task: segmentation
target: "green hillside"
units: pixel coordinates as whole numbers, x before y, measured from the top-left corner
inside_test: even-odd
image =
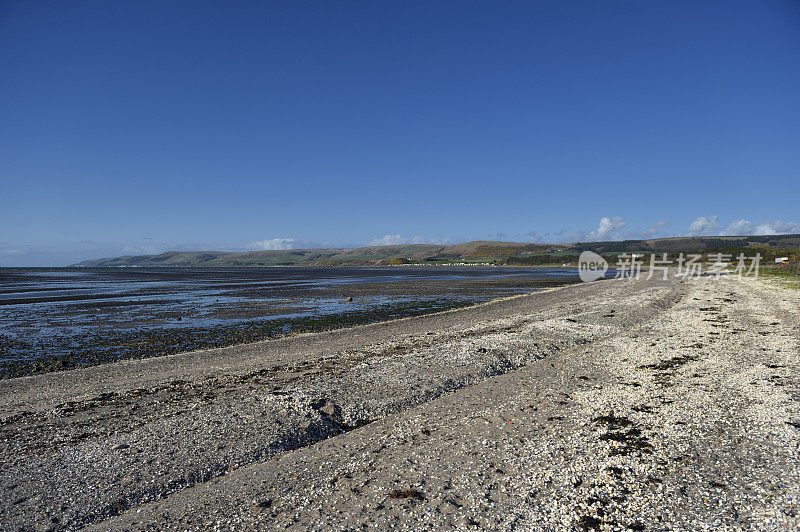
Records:
[[[778,256],[796,256],[800,247],[800,235],[776,235],[770,236],[680,237],[658,239],[556,244],[548,244],[477,241],[454,245],[417,244],[413,245],[372,246],[353,249],[316,249],[237,252],[203,251],[183,252],[171,251],[155,255],[133,255],[89,260],[74,265],[84,267],[119,267],[194,266],[201,267],[262,266],[309,266],[413,264],[417,263],[430,264],[460,262],[486,262],[515,265],[529,265],[562,263],[576,260],[579,253],[588,250],[611,257],[624,253],[637,252],[654,253],[711,253],[720,252],[733,254],[744,253],[749,256],[759,253],[768,260]]]

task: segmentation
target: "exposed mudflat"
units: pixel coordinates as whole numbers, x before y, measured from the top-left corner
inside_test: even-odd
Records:
[[[77,368],[129,359],[146,358],[255,342],[302,332],[315,332],[464,307],[502,297],[579,282],[576,269],[467,266],[387,267],[149,268],[0,269],[0,379]]]
[[[517,297],[445,313],[213,350],[1,381],[0,521],[5,529],[275,529],[385,528],[614,529],[797,529],[800,498],[800,292],[772,287],[761,281],[705,278],[686,281],[606,281]]]

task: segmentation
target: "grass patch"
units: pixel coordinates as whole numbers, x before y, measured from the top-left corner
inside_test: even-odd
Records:
[[[759,273],[759,275],[770,284],[794,290],[800,290],[800,276],[792,272],[783,270],[762,268]]]

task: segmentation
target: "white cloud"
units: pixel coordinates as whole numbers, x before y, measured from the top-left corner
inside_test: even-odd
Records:
[[[669,223],[665,221],[660,221],[648,228],[647,232],[653,234],[657,234],[662,231],[660,230],[662,229],[668,225],[669,225]]]
[[[613,218],[605,217],[601,218],[598,228],[588,234],[588,240],[601,240],[607,238],[609,234],[625,227],[627,223],[624,218],[618,216]]]
[[[789,223],[781,221],[768,221],[759,223],[755,223],[743,218],[735,221],[728,225],[726,229],[720,230],[719,218],[715,216],[699,217],[694,220],[687,231],[686,236],[707,236],[711,235],[734,236],[765,235],[774,235],[781,234],[800,233],[800,224],[796,223]]]
[[[398,234],[394,235],[385,235],[381,238],[375,239],[369,242],[369,245],[378,246],[388,245],[392,245],[409,244],[409,239]]]
[[[144,246],[124,246],[122,249],[123,252],[131,254],[149,254],[149,255],[162,253],[168,249],[167,246],[162,246],[146,245]]]
[[[602,217],[596,230],[588,231],[577,231],[570,233],[565,229],[555,232],[539,233],[533,230],[527,234],[529,242],[542,243],[588,242],[588,241],[611,240],[619,240],[628,234],[624,235],[620,235],[618,231],[627,226],[627,221],[622,217]],[[660,222],[650,229],[658,231],[662,225],[666,225],[666,222]],[[641,230],[636,233],[643,233]]]
[[[629,226],[624,217],[603,217],[599,222],[597,229],[569,232],[565,229],[555,232],[540,233],[536,231],[527,232],[527,242],[548,244],[574,242],[587,242],[607,240],[617,241],[622,240],[632,240],[656,238],[665,236],[662,230],[670,224],[665,221],[659,221],[646,228],[633,228],[624,232],[620,230]]]
[[[559,243],[567,241],[566,240],[565,236],[568,231],[563,229],[554,233],[551,232],[541,233],[534,231],[527,232],[528,242],[537,243]]]
[[[526,241],[534,243],[539,243],[550,242],[550,237],[551,233],[542,234],[536,231],[531,231],[527,233],[528,240]]]
[[[800,224],[796,223],[785,223],[781,221],[777,221],[771,224],[771,226],[776,232],[776,234],[789,234],[800,233]]]
[[[800,224],[794,223],[786,223],[781,221],[767,222],[757,224],[745,219],[740,219],[730,224],[722,234],[732,236],[763,235],[772,235],[794,233],[800,233]]]
[[[644,229],[634,229],[630,231],[626,231],[618,236],[624,240],[643,240],[657,238],[664,236],[662,229],[668,225],[670,225],[665,221],[660,221]]]
[[[757,225],[745,219],[740,219],[730,224],[726,230],[724,234],[731,235],[751,235],[756,234],[757,229]]]
[[[702,216],[697,218],[691,223],[685,236],[705,236],[719,233],[719,220],[718,216],[712,216],[706,217]]]
[[[252,249],[263,250],[287,250],[296,249],[298,242],[298,240],[291,238],[275,238],[249,243],[248,247]]]
[[[447,239],[430,239],[420,236],[408,237],[398,234],[388,234],[381,237],[370,241],[368,245],[373,246],[399,245],[418,244],[447,244],[452,242]]]

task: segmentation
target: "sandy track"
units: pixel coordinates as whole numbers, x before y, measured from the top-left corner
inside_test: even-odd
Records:
[[[700,528],[714,524],[771,529],[797,523],[798,465],[798,301],[797,293],[772,290],[759,283],[701,279],[682,284],[659,282],[608,282],[571,287],[435,316],[235,348],[125,364],[3,383],[1,400],[9,407],[3,425],[2,521],[7,527],[131,529],[173,526],[177,528],[294,526],[299,528],[360,527],[565,527]]]

